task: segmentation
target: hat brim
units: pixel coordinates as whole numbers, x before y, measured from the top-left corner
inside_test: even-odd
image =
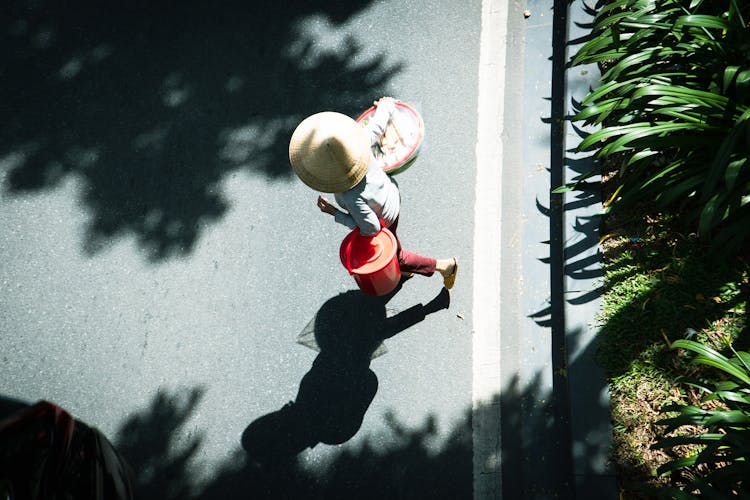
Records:
[[[332,112],[321,112],[308,117],[299,124],[292,135],[289,146],[289,157],[293,170],[304,183],[313,189],[327,193],[337,193],[346,191],[357,185],[365,177],[371,158],[369,138],[365,129],[353,119],[340,113]]]

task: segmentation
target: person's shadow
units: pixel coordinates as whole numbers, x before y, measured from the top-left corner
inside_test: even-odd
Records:
[[[418,304],[389,317],[385,305],[399,288],[384,297],[367,296],[357,290],[352,290],[329,299],[320,309],[311,323],[312,333],[305,344],[320,351],[311,368],[301,380],[296,399],[278,410],[260,417],[251,423],[243,432],[242,445],[251,460],[261,463],[277,462],[292,458],[305,449],[319,444],[340,444],[352,438],[360,428],[365,414],[377,391],[378,385],[377,377],[369,367],[371,359],[384,350],[383,341],[425,319],[426,315],[449,307],[449,292],[445,288],[426,305]]]

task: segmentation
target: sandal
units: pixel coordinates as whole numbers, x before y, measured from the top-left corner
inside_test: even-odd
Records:
[[[455,257],[453,258],[454,264],[454,268],[451,274],[443,277],[444,283],[444,287],[449,290],[454,286],[455,281],[458,269],[457,259]]]

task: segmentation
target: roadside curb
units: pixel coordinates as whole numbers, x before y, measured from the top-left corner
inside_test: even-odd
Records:
[[[581,132],[567,118],[573,114],[573,107],[598,80],[597,68],[567,67],[578,40],[586,34],[586,12],[582,1],[555,0],[553,10],[550,3],[532,0],[506,2],[484,0],[482,8],[482,29],[480,57],[475,225],[473,430],[474,436],[474,498],[616,498],[616,485],[608,457],[611,440],[608,386],[602,372],[594,362],[595,315],[599,309],[602,273],[598,243],[598,217],[601,202],[598,190],[553,196],[550,191],[589,169],[592,159],[571,152],[581,140]]]

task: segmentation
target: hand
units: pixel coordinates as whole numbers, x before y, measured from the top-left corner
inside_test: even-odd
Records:
[[[338,210],[335,206],[330,203],[325,197],[319,196],[317,200],[317,205],[321,212],[327,213],[331,215],[335,216]]]
[[[384,103],[390,101],[394,101],[395,103],[396,99],[395,98],[388,96],[384,96],[377,100],[372,103],[377,107],[379,104]]]

